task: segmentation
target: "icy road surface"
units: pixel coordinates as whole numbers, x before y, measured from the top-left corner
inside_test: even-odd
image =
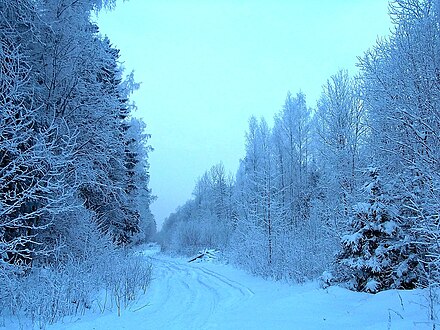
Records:
[[[116,313],[100,314],[91,314],[49,327],[49,329],[97,329],[235,329],[400,329],[429,329],[427,321],[429,314],[423,305],[427,304],[423,291],[388,291],[373,295],[351,292],[338,287],[320,289],[316,283],[293,285],[265,280],[251,276],[228,265],[204,262],[196,263],[189,263],[184,259],[172,258],[150,250],[143,254],[149,254],[154,268],[153,272],[154,276],[149,292],[128,310],[124,310],[121,317],[117,317]]]

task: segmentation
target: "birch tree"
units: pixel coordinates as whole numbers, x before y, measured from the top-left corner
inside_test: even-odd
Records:
[[[318,157],[322,178],[322,187],[325,194],[325,203],[329,211],[327,223],[331,226],[333,232],[339,235],[343,233],[350,213],[353,195],[357,190],[359,184],[360,168],[365,165],[361,157],[361,148],[365,145],[366,133],[365,113],[360,96],[359,84],[353,79],[349,77],[347,71],[340,71],[332,76],[323,87],[323,91],[318,104],[316,126],[319,142],[317,146],[319,151]]]

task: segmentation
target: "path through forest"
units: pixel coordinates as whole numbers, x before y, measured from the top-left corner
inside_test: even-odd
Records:
[[[163,255],[156,250],[151,249],[143,252],[150,258],[154,268],[154,278],[148,293],[133,306],[119,317],[115,313],[101,314],[91,314],[75,320],[55,325],[52,329],[216,329],[429,329],[427,321],[426,300],[422,291],[407,292],[391,290],[374,295],[353,292],[337,287],[322,289],[315,282],[302,285],[290,285],[254,277],[229,265],[204,262],[190,263],[186,260]]]

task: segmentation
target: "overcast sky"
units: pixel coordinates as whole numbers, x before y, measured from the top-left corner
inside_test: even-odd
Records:
[[[301,90],[306,94],[308,105],[314,107],[326,80],[339,69],[348,69],[351,74],[356,74],[357,57],[374,44],[378,36],[389,35],[390,24],[386,0],[192,0],[131,0],[119,3],[114,11],[100,13],[98,21],[101,30],[121,52],[121,58],[127,71],[134,70],[136,79],[142,83],[141,89],[132,96],[139,109],[135,115],[143,118],[152,137],[150,141],[155,150],[150,156],[150,186],[158,197],[152,208],[159,226],[168,215],[190,198],[196,179],[213,165],[221,161],[229,172],[235,174],[239,161],[244,155],[244,137],[250,115],[263,116],[271,123],[274,114],[280,110],[288,90],[295,93]]]

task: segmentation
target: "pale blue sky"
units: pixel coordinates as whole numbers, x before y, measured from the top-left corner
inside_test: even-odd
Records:
[[[119,3],[114,11],[100,14],[98,22],[103,34],[107,34],[114,45],[121,49],[121,57],[127,71],[135,70],[136,80],[142,82],[141,89],[132,96],[139,108],[136,116],[143,117],[152,136],[150,141],[155,150],[150,156],[151,187],[159,199],[151,206],[159,226],[167,216],[190,197],[197,178],[213,165],[222,161],[227,170],[235,174],[239,159],[244,156],[244,137],[250,115],[263,116],[271,123],[273,115],[280,110],[288,90],[294,93],[300,90],[306,94],[308,105],[314,107],[326,80],[339,69],[348,69],[351,74],[356,73],[357,57],[374,44],[378,36],[388,36],[390,27],[386,0],[206,0],[131,0]]]

